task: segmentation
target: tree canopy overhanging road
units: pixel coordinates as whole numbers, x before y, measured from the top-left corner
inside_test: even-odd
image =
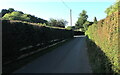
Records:
[[[92,73],[92,72],[89,62],[87,53],[86,40],[85,42],[86,37],[84,36],[80,36],[78,37],[73,37],[75,38],[70,41],[66,43],[52,51],[38,58],[34,61],[30,63],[18,70],[13,73]]]

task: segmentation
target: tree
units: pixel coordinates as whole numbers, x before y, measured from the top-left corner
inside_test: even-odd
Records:
[[[8,13],[10,12],[6,9],[2,9],[1,11],[2,17],[7,13]]]
[[[45,24],[43,23],[47,24],[48,21],[34,16],[29,14],[25,14],[21,11],[17,11],[12,8],[7,9],[9,10],[5,9],[2,9],[1,14],[0,12],[0,16],[2,13],[2,19],[9,20],[19,20],[26,21],[34,23],[40,23]]]
[[[30,20],[29,16],[28,18],[26,14],[22,14],[16,11],[13,11],[15,12],[5,14],[2,18],[2,19],[9,20],[16,20],[29,21]]]
[[[79,14],[79,16],[78,20],[75,25],[76,27],[76,29],[83,28],[83,24],[87,21],[88,15],[85,14],[88,13],[84,10],[83,9],[82,13]]]
[[[75,26],[67,26],[67,28],[65,29],[71,30],[75,30]]]
[[[30,22],[35,23],[40,23],[45,24],[43,23],[47,24],[48,21],[34,16],[34,15],[27,14],[27,18],[28,16],[30,18]]]
[[[98,18],[94,17],[94,23],[97,24],[97,19]]]
[[[6,13],[10,13],[14,11],[16,11],[12,8],[7,9],[9,10],[5,9],[3,9],[1,10],[2,18]]]
[[[57,20],[52,18],[50,18],[49,23],[50,26],[54,26],[57,25]]]
[[[26,21],[30,21],[30,18],[26,16],[28,15],[26,14],[22,14],[21,18],[20,16],[21,20]]]
[[[91,22],[87,21],[83,24],[84,30],[83,29],[84,33],[88,28],[90,24],[90,23]]]
[[[14,8],[10,8],[8,9],[9,13],[10,13],[16,10],[12,9]]]
[[[59,20],[51,18],[49,22],[48,23],[49,26],[52,26],[65,28],[65,26],[68,22],[62,19],[57,19]]]
[[[21,11],[16,11],[22,14],[25,14]]]

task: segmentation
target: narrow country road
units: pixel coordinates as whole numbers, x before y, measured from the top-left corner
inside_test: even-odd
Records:
[[[86,45],[85,36],[81,36],[77,37],[73,37],[75,38],[61,46],[50,52],[38,58],[34,61],[28,64],[15,72],[13,73],[92,73],[91,67],[90,67],[87,53],[87,49]]]

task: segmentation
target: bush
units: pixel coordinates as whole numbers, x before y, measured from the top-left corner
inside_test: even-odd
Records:
[[[45,24],[43,23],[47,24],[47,20],[45,20],[41,18],[35,17],[34,15],[26,14],[21,11],[14,10],[13,8],[8,8],[10,9],[2,9],[0,13],[3,20],[16,20],[29,22],[36,23],[40,23]]]
[[[28,15],[26,14],[22,14],[19,12],[15,12],[17,11],[14,12],[5,14],[2,18],[2,19],[7,20],[19,20],[26,21],[30,21],[30,18],[26,16]]]
[[[118,31],[118,12],[115,12],[115,13],[109,16],[105,19],[101,20],[96,24],[94,24],[90,26],[89,27],[85,34],[88,35],[88,36],[91,40],[95,42],[95,44],[101,48],[101,49],[105,54],[108,58],[112,64],[112,66],[111,66],[113,71],[117,73],[120,73],[120,64],[119,60],[120,58],[119,54],[118,41],[118,33],[120,33],[120,31]]]
[[[118,2],[117,2],[113,5],[112,5],[108,8],[105,10],[105,12],[108,16],[115,12],[119,10],[120,2],[119,0]]]
[[[68,22],[62,19],[54,19],[52,17],[48,23],[49,27],[50,26],[58,27],[65,28],[65,26]]]
[[[51,28],[49,27],[41,26],[38,24],[33,24],[23,23],[18,21],[14,21],[4,20],[2,22],[2,34],[3,40],[2,38],[3,42],[2,40],[3,46],[2,45],[3,52],[2,50],[3,54],[3,63],[10,60],[14,60],[18,58],[20,56],[26,53],[31,53],[29,52],[34,51],[37,49],[25,50],[22,52],[19,50],[22,48],[30,46],[36,46],[37,44],[41,45],[38,47],[41,48],[45,47],[49,45],[55,41],[60,41],[65,39],[72,38],[73,36],[73,31],[64,29]]]

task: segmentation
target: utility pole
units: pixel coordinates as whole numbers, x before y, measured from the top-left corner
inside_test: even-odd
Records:
[[[67,6],[63,0],[61,0],[64,5],[69,9],[70,9],[70,26],[72,26],[72,10]]]
[[[72,27],[72,10],[70,8],[70,24]]]

